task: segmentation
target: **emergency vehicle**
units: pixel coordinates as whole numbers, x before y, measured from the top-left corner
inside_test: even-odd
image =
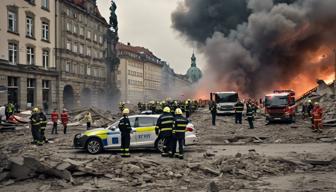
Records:
[[[295,98],[295,92],[291,90],[276,90],[271,94],[269,94],[265,96],[265,106],[266,120],[267,122],[278,121],[287,121],[293,123],[295,122],[296,114],[296,107],[297,109]]]
[[[233,91],[228,91],[230,92],[216,92],[210,93],[210,100],[215,102],[217,107],[217,114],[234,114],[235,112],[235,106],[237,103],[239,99],[238,93]]]
[[[100,128],[87,131],[81,134],[76,134],[74,138],[74,148],[84,149],[91,154],[98,154],[104,150],[111,149],[120,149],[121,143],[121,134],[118,127],[119,120],[106,128]],[[156,149],[161,152],[163,151],[164,138],[159,140],[155,132],[155,127],[158,119],[160,115],[146,115],[142,114],[140,115],[136,115],[128,116],[132,127],[130,148],[152,148]],[[185,145],[191,145],[197,143],[197,138],[195,134],[195,130],[193,124],[189,123],[187,126],[185,136]]]

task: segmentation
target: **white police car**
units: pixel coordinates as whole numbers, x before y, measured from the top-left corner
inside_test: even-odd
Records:
[[[76,134],[74,140],[74,148],[86,149],[90,154],[95,154],[99,153],[103,150],[108,149],[119,149],[121,145],[121,135],[118,126],[119,120],[108,127],[89,130],[81,134]],[[164,139],[159,139],[155,132],[155,127],[158,119],[160,115],[133,115],[128,117],[132,126],[131,141],[130,148],[154,148],[162,152],[163,147]],[[189,123],[186,128],[185,145],[189,145],[194,144],[197,140],[193,124]]]

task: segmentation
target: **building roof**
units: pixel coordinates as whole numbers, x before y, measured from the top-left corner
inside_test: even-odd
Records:
[[[197,67],[196,62],[196,58],[193,52],[191,59],[191,66],[188,70],[186,75],[187,75],[190,81],[194,83],[195,82],[199,81],[202,77],[202,71]]]
[[[125,52],[128,57],[127,53],[131,53],[136,55],[138,58],[157,64],[163,65],[163,62],[157,57],[148,49],[143,47],[137,46],[133,46],[128,43],[127,45],[119,42],[116,47],[118,52],[118,55],[121,56],[125,56]]]

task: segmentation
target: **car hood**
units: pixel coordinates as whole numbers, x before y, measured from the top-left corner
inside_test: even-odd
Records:
[[[90,136],[92,135],[96,135],[105,134],[111,131],[108,129],[102,128],[98,128],[96,129],[89,130],[85,132],[84,131],[84,135]]]

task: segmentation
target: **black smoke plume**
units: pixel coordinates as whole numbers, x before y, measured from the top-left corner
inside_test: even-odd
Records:
[[[332,72],[332,66],[330,61],[333,57],[330,50],[336,46],[336,0],[184,0],[172,15],[173,27],[178,31],[191,43],[197,45],[198,51],[204,54],[207,60],[207,67],[204,78],[201,82],[206,83],[208,90],[230,89],[240,91],[250,96],[258,96],[279,86],[291,86],[295,81],[295,85],[315,82],[315,80]],[[315,59],[323,54],[324,60]]]

